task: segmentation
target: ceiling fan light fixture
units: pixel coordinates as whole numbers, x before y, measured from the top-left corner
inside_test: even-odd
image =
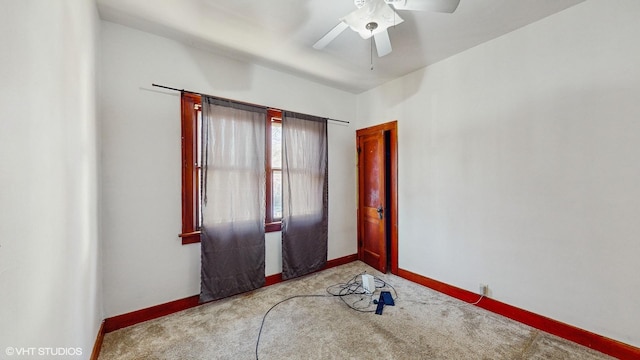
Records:
[[[367,0],[354,0],[354,3],[356,7],[357,8],[359,9],[366,5]]]
[[[390,27],[401,23],[404,21],[390,6],[386,4],[384,0],[366,0],[366,6],[365,6],[354,11],[341,19],[340,20],[349,26],[354,31],[358,33],[363,39],[367,39],[376,34],[385,31]],[[373,22],[378,25],[373,31],[367,28],[367,24],[372,23]]]

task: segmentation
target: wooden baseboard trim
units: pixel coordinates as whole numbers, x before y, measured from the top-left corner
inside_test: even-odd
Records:
[[[316,272],[322,271],[334,267],[344,265],[351,262],[358,260],[358,254],[352,254],[339,258],[328,260],[324,267],[319,270],[315,271]],[[282,273],[272,275],[265,277],[265,286],[271,285],[285,281],[282,277]]]
[[[276,274],[265,277],[265,285],[263,286],[268,286],[273,285],[278,283],[283,282],[282,273],[277,273],[279,274]]]
[[[483,298],[476,306],[498,314],[546,332],[563,338],[619,359],[640,359],[640,348],[635,347],[604,336],[593,333],[559,321],[489,298]],[[478,300],[479,295],[475,293],[402,269],[398,269],[398,276],[456,298],[466,302],[474,302]]]
[[[327,263],[323,269],[324,270],[335,267],[347,264],[355,261],[359,259],[357,254],[353,254],[351,255],[345,256],[343,257],[330,260],[327,261]]]
[[[199,305],[199,295],[195,295],[189,297],[154,306],[105,319],[105,333],[107,333],[146,321],[161,317]]]
[[[98,359],[102,345],[105,333],[105,321],[102,321],[94,344],[90,358],[90,360],[98,360]]]
[[[105,319],[103,323],[103,334],[150,320],[194,307],[199,305],[199,295],[195,295],[189,297],[158,305]],[[344,257],[328,260],[323,270],[349,263],[357,260],[357,254],[353,254]],[[283,282],[282,273],[265,276],[265,286],[268,286]]]
[[[322,271],[330,268],[340,266],[358,260],[358,254],[352,254],[339,258],[328,260],[324,267],[317,271]],[[284,281],[282,277],[282,273],[272,275],[265,277],[265,286],[267,286],[282,282]]]

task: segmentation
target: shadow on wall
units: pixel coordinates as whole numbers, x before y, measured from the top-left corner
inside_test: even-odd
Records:
[[[419,93],[425,81],[423,80],[427,71],[427,67],[414,72],[409,76],[399,78],[378,88],[377,96],[381,96],[384,100],[385,108],[389,109],[397,107],[403,108],[405,103],[414,96]]]
[[[195,64],[202,70],[203,79],[208,83],[207,89],[221,89],[225,91],[250,90],[252,85],[253,62],[249,56],[241,51],[219,44],[214,45],[210,42],[196,36],[187,37],[176,34],[178,40],[191,46],[186,49],[193,59]],[[272,11],[274,6],[282,7],[282,11],[275,12],[287,17],[287,21],[282,23],[287,23],[288,29],[276,29],[283,34],[297,34],[299,29],[305,25],[309,16],[308,6],[303,2],[286,2],[279,5],[272,2],[264,2],[251,7],[229,4],[221,5],[205,0],[200,0],[200,7],[202,15],[200,21],[215,22],[216,18],[225,13],[220,11],[219,7],[224,6],[228,12],[230,6],[236,6],[241,13],[243,18],[253,18],[253,15],[246,12],[264,13],[267,7]],[[255,30],[259,32],[263,25],[266,29],[273,26],[269,25],[278,21],[272,17],[263,17],[265,24],[257,24]],[[291,23],[289,13],[297,14],[295,23]]]
[[[146,32],[177,41],[184,49],[184,53],[188,55],[193,61],[194,68],[198,68],[202,76],[202,81],[206,82],[209,86],[202,88],[184,90],[201,91],[207,91],[207,89],[223,89],[227,91],[245,90],[251,88],[253,67],[249,62],[244,62],[240,60],[247,56],[240,52],[221,45],[212,45],[196,35],[186,34],[179,29],[151,22],[141,18],[136,18],[131,21],[133,28]],[[106,5],[100,5],[100,12],[107,17],[132,17]],[[163,83],[163,78],[153,79],[162,85],[178,87],[182,84],[170,83]],[[176,63],[176,66],[184,66],[184,63]],[[172,54],[168,53],[166,57],[171,58]],[[191,73],[192,69],[190,67],[187,72]],[[179,53],[175,58],[180,58]],[[177,69],[177,74],[181,69]]]
[[[217,89],[224,92],[233,91],[250,90],[252,86],[253,67],[250,63],[215,54],[207,49],[207,45],[198,40],[190,40],[188,43],[194,47],[185,46],[186,53],[190,56],[202,76],[202,81],[208,85],[201,89],[188,89],[194,91],[210,89]],[[236,51],[223,48],[215,50],[233,57],[240,57],[243,56]]]

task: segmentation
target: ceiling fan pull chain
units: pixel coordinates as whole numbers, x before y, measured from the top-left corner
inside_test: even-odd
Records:
[[[374,39],[373,32],[378,26],[378,24],[374,21],[373,21],[366,24],[365,28],[370,31],[370,63],[371,67],[370,70],[373,70],[373,43]]]
[[[370,69],[372,72],[373,68],[373,35],[371,30],[372,37],[371,35],[370,40]]]

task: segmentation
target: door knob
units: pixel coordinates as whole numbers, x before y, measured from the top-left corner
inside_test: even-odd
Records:
[[[377,211],[380,219],[383,219],[383,213],[384,211],[382,206],[379,206],[376,211]]]

